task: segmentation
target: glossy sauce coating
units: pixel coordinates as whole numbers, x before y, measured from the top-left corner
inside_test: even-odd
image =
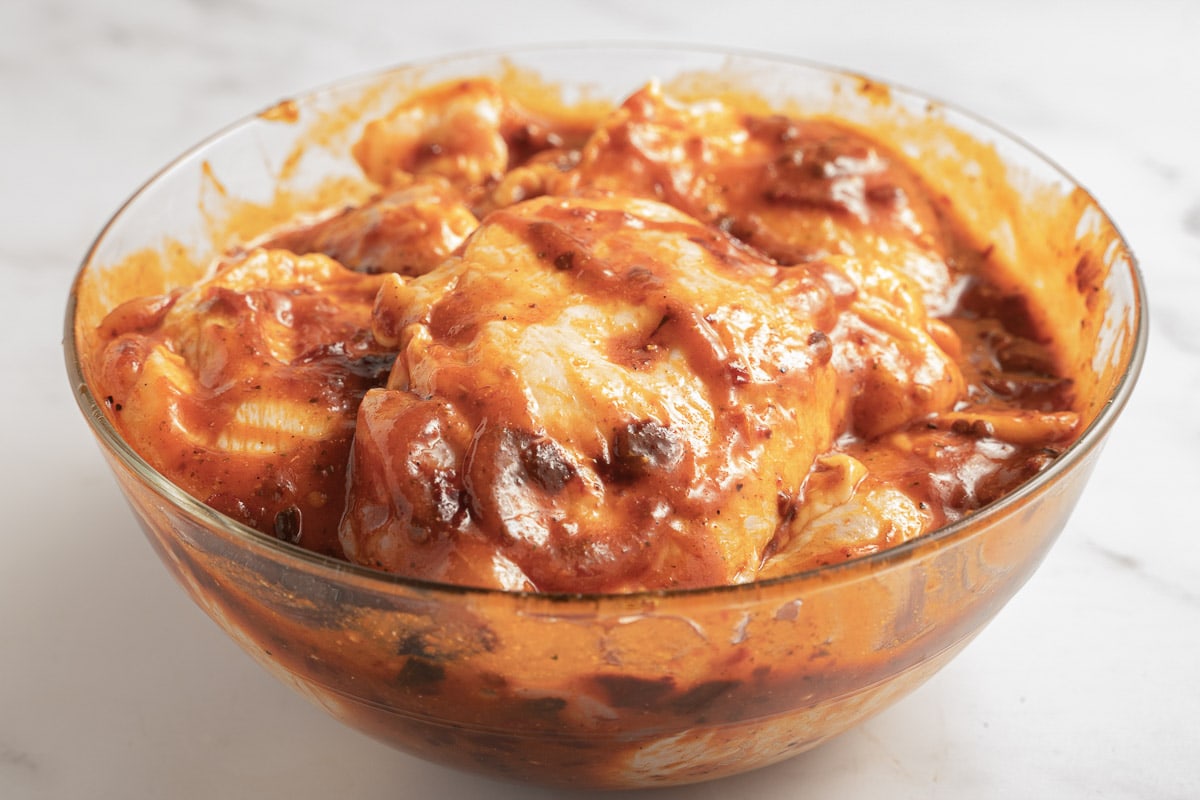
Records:
[[[880,143],[836,121],[757,116],[719,102],[682,105],[648,85],[589,129],[525,111],[486,79],[437,86],[369,125],[355,151],[366,175],[382,187],[378,199],[274,234],[222,262],[207,281],[181,293],[121,307],[104,324],[107,351],[101,378],[122,432],[155,466],[195,495],[247,524],[310,548],[397,573],[452,583],[549,592],[617,592],[742,582],[801,570],[886,548],[961,517],[1002,495],[1047,465],[1078,431],[1066,381],[1023,303],[988,282],[988,253],[973,251],[955,224],[952,201],[929,195],[918,174]]]
[[[297,256],[282,250],[256,250],[223,264],[213,277],[170,295],[131,301],[112,311],[102,325],[104,402],[122,432],[140,454],[183,489],[237,521],[318,552],[340,556],[337,527],[342,512],[346,469],[358,403],[367,388],[383,383],[394,357],[376,346],[369,330],[370,311],[381,278],[352,272],[321,255]]]

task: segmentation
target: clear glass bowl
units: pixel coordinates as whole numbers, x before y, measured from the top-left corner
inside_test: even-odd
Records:
[[[1027,580],[1060,532],[1134,383],[1147,339],[1142,282],[1126,245],[1101,208],[1063,172],[1020,142],[971,116],[911,92],[822,66],[725,51],[654,47],[566,46],[456,57],[349,80],[293,99],[234,125],[181,157],[142,187],[109,222],[82,263],[67,309],[65,350],[72,390],[143,530],[169,570],[197,603],[257,661],[336,717],[399,748],[434,761],[509,779],[581,787],[638,787],[702,781],[757,768],[809,749],[881,710],[925,681],[965,646]],[[684,91],[750,91],[777,108],[800,113],[829,113],[872,128],[920,166],[931,185],[955,198],[976,234],[1018,265],[1012,277],[1045,302],[1073,369],[1086,431],[1058,460],[1014,493],[959,522],[882,553],[784,578],[730,587],[620,595],[538,595],[463,588],[396,577],[322,557],[244,527],[180,491],[124,443],[89,387],[95,324],[121,300],[187,282],[212,254],[277,222],[280,215],[367,191],[348,152],[364,120],[387,110],[414,87],[461,76],[492,74],[524,83],[531,73],[562,89],[562,100],[617,101],[653,76]]]

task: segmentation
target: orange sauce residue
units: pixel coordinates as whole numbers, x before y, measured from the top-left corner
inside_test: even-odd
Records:
[[[268,121],[281,122],[288,124],[293,124],[299,121],[300,117],[299,107],[296,101],[290,99],[286,99],[259,113],[260,118]]]

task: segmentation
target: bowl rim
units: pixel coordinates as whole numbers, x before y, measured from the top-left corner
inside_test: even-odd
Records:
[[[1149,336],[1149,312],[1144,278],[1127,238],[1097,199],[1063,167],[1023,139],[978,114],[895,82],[819,61],[758,50],[690,43],[633,41],[586,41],[531,44],[466,50],[400,62],[344,76],[284,98],[237,119],[201,139],[154,172],[123,201],[92,240],[74,276],[66,304],[62,345],[67,372],[77,404],[100,443],[141,481],[183,513],[205,527],[218,529],[266,556],[338,580],[355,579],[378,591],[410,590],[466,596],[499,596],[543,602],[631,603],[635,601],[757,592],[774,587],[824,583],[885,569],[979,529],[981,521],[1001,516],[1050,484],[1101,445],[1130,398],[1144,362]],[[79,288],[102,243],[127,210],[156,185],[210,146],[261,118],[262,112],[288,100],[315,98],[396,74],[492,58],[498,61],[527,54],[586,51],[719,56],[801,68],[833,78],[864,80],[887,88],[891,95],[936,106],[954,119],[970,122],[1023,151],[1082,194],[1111,228],[1123,246],[1134,296],[1132,338],[1128,360],[1115,386],[1089,425],[1051,464],[1007,494],[952,523],[936,528],[898,545],[833,564],[750,582],[696,587],[651,589],[628,592],[543,592],[460,585],[398,575],[315,552],[273,537],[226,516],[181,489],[139,455],[113,426],[87,384],[77,346],[75,329]]]

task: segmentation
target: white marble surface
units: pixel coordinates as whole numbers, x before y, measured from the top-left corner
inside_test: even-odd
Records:
[[[387,64],[483,46],[562,40],[647,40],[722,44],[806,57],[885,77],[977,111],[1049,153],[1094,192],[1117,220],[1141,259],[1153,306],[1153,330],[1143,378],[1068,529],[1038,574],[968,650],[928,685],[878,718],[811,753],[758,773],[652,797],[933,797],[1200,798],[1200,186],[1200,4],[1188,2],[823,3],[471,2],[402,3],[310,0],[108,0],[5,0],[0,5],[0,355],[4,526],[0,526],[0,798],[478,797],[518,798],[558,796],[455,773],[391,751],[332,721],[268,677],[183,596],[139,535],[72,400],[62,365],[59,326],[68,286],[80,257],[112,211],[154,170],[204,134],[293,92]]]

